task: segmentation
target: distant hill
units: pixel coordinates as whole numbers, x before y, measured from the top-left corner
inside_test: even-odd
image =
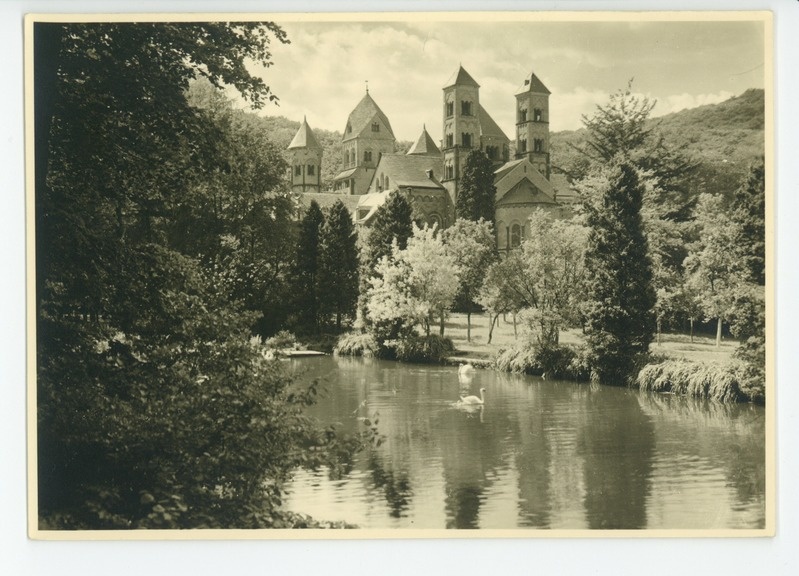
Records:
[[[728,195],[735,190],[754,159],[764,154],[765,138],[764,130],[765,118],[764,91],[760,89],[750,89],[740,95],[717,104],[705,105],[669,114],[649,121],[663,136],[667,146],[684,151],[701,163],[698,176],[694,184],[696,192],[708,192]],[[584,157],[572,147],[584,147],[587,134],[585,129],[551,133],[551,159],[554,168],[569,174],[577,172]]]

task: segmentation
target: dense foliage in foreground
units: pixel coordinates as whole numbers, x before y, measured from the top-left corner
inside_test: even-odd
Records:
[[[281,485],[296,466],[328,465],[334,473],[346,470],[352,454],[367,437],[341,438],[333,428],[320,429],[302,410],[316,398],[316,384],[293,383],[251,333],[278,321],[290,269],[292,201],[282,188],[285,165],[278,150],[213,91],[189,90],[200,75],[216,86],[233,85],[256,106],[274,98],[266,84],[246,71],[245,58],[269,66],[271,40],[287,41],[283,30],[271,23],[123,24],[36,24],[34,35],[36,70],[36,174],[38,501],[41,529],[250,528],[310,524],[280,511]]]

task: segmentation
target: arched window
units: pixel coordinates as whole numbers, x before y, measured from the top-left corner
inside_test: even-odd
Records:
[[[442,220],[440,216],[436,213],[433,213],[429,215],[427,220],[428,226],[433,227],[431,226],[437,225],[440,230],[442,224]]]
[[[373,122],[372,124],[371,131],[374,132],[379,132],[380,130],[380,126],[378,122]]]
[[[385,184],[384,189],[388,189],[390,184],[389,183],[389,177],[387,176],[385,176]]]
[[[538,108],[534,108],[534,121],[539,122],[543,120],[542,110]]]
[[[522,228],[518,223],[514,223],[511,227],[510,236],[510,244],[511,248],[514,248],[520,246],[522,238]]]

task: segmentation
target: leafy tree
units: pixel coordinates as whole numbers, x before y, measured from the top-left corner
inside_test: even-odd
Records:
[[[622,160],[610,166],[604,174],[583,183],[594,202],[586,204],[587,222],[589,230],[585,264],[587,279],[587,337],[593,379],[608,383],[622,384],[631,376],[636,355],[646,353],[653,338],[655,323],[653,310],[656,296],[652,281],[653,275],[641,213],[644,191],[638,171],[631,163]]]
[[[319,300],[322,314],[334,314],[336,319],[336,329],[340,331],[342,315],[354,315],[358,296],[358,260],[357,237],[350,214],[345,205],[339,200],[331,207],[320,233],[319,284],[320,295],[325,295]]]
[[[701,308],[708,319],[717,318],[716,346],[720,346],[723,322],[729,319],[737,290],[744,274],[744,265],[735,246],[736,228],[723,207],[723,198],[704,194],[699,199],[696,210],[696,221],[699,232],[699,239],[693,246],[691,254],[686,258],[685,266],[689,284],[700,304]]]
[[[500,260],[493,263],[488,269],[484,280],[477,297],[477,302],[489,312],[489,332],[487,341],[490,345],[493,335],[493,330],[500,315],[508,313],[516,314],[526,307],[530,306],[534,298],[534,281],[527,272],[524,259],[520,250],[513,250]]]
[[[367,312],[366,294],[370,287],[370,280],[379,274],[377,266],[383,257],[391,257],[394,242],[401,250],[406,247],[408,238],[413,234],[412,207],[405,197],[398,191],[393,191],[386,200],[384,204],[378,208],[372,224],[369,228],[364,241],[365,248],[362,252],[362,265],[360,273],[359,301],[358,308],[359,319],[358,323],[367,328],[372,321]],[[379,329],[380,332],[387,331],[389,340],[397,337],[400,326],[396,325],[390,327],[384,326]]]
[[[536,210],[528,220],[530,233],[521,246],[522,261],[530,283],[529,290],[530,297],[525,315],[539,346],[552,347],[558,344],[560,330],[566,326],[577,324],[584,284],[584,256],[586,245],[586,228],[578,222],[553,218],[550,214],[542,210]]]
[[[471,315],[475,299],[485,277],[487,269],[497,258],[496,247],[493,227],[490,221],[482,220],[474,221],[457,218],[453,225],[443,231],[443,238],[449,252],[454,258],[456,264],[460,270],[460,281],[459,296],[467,310],[467,341],[471,341]]]
[[[668,219],[685,220],[689,218],[693,200],[689,184],[691,175],[696,171],[698,163],[681,152],[668,146],[656,123],[650,121],[651,113],[657,102],[644,97],[637,96],[632,92],[632,79],[625,88],[612,94],[607,105],[599,105],[592,116],[583,115],[583,124],[588,132],[586,147],[579,150],[597,166],[602,166],[621,155],[654,180],[658,192],[652,196],[660,217]]]
[[[490,160],[481,150],[475,149],[470,152],[466,159],[456,201],[456,217],[468,220],[478,221],[482,219],[493,224],[495,216],[495,205],[496,189],[494,185],[494,168]]]
[[[459,286],[459,269],[453,258],[448,252],[440,236],[435,234],[435,227],[418,228],[414,224],[414,232],[403,251],[395,241],[391,257],[385,257],[378,263],[376,276],[370,280],[370,288],[367,294],[367,305],[370,318],[379,323],[401,322],[406,331],[421,325],[426,336],[430,336],[431,325],[437,318],[441,319],[439,335],[443,336],[443,319],[453,302]]]
[[[257,179],[267,164],[234,150],[233,162],[227,162],[218,145],[224,123],[210,122],[208,112],[190,105],[185,94],[192,79],[203,75],[215,85],[234,85],[256,106],[275,98],[261,80],[248,74],[245,58],[268,66],[270,37],[285,41],[285,33],[272,23],[110,24],[35,24],[34,55],[36,74],[37,428],[40,526],[48,528],[122,528],[269,527],[291,520],[281,510],[281,484],[297,465],[345,459],[345,442],[312,426],[301,410],[314,393],[293,386],[277,365],[261,356],[261,347],[249,339],[257,314],[235,286],[243,273],[229,271],[223,260],[229,248],[245,262],[258,262],[258,239],[281,214],[268,209]],[[225,194],[214,223],[224,224],[206,244],[199,229],[186,238],[177,233],[189,203],[203,201],[206,182]],[[230,182],[221,174],[230,169]]]
[[[320,237],[322,228],[324,224],[324,216],[317,202],[312,200],[300,224],[294,264],[292,287],[295,313],[300,327],[317,331],[319,322],[321,293],[320,286]]]
[[[735,246],[741,253],[747,272],[748,280],[761,286],[765,285],[765,173],[764,158],[760,159],[752,165],[748,173],[734,195],[733,202],[733,210],[731,217],[736,226]]]

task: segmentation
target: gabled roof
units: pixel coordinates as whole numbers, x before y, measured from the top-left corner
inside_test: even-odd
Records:
[[[480,103],[478,113],[479,113],[478,118],[480,124],[481,136],[490,136],[502,138],[506,140],[510,140],[508,138],[501,129],[491,117]]]
[[[442,154],[424,126],[423,131],[417,140],[409,150],[406,155],[418,155],[439,156]]]
[[[383,112],[372,98],[368,92],[356,106],[350,114],[344,130],[342,141],[346,141],[354,138],[358,136],[368,128],[371,130],[370,126],[374,118],[378,118],[386,127],[390,136],[394,139],[394,134],[387,116]],[[347,126],[351,126],[351,132],[347,131]]]
[[[424,188],[444,189],[443,185],[437,180],[435,174],[442,174],[443,160],[439,157],[435,157],[427,155],[383,154],[380,159],[374,173],[373,179],[368,192],[377,192],[374,179],[381,175],[387,176],[389,180],[389,188],[403,187]],[[427,170],[432,170],[432,177],[428,177]]]
[[[499,168],[494,172],[494,179],[495,183],[500,181],[506,175],[516,166],[525,160],[523,159],[518,159],[511,161],[507,162]]]
[[[496,199],[498,204],[503,200],[512,204],[521,201],[525,203],[532,202],[539,204],[557,204],[552,195],[551,187],[549,190],[543,190],[532,179],[525,177],[517,182],[500,197]]]
[[[448,88],[454,85],[468,85],[480,88],[479,85],[463,67],[459,66],[458,70],[452,75],[443,88]]]
[[[361,195],[355,195],[331,193],[315,193],[303,192],[300,201],[303,209],[310,205],[310,201],[316,201],[322,210],[327,209],[340,200],[351,213],[355,210]]]
[[[538,93],[551,94],[551,93],[536,75],[532,72],[526,77],[525,77],[523,85],[517,90],[516,95],[529,92]]]
[[[551,182],[537,170],[533,164],[525,157],[505,164],[499,169],[495,173],[494,183],[497,190],[496,201],[498,202],[512,190],[517,189],[520,182],[525,180],[530,182],[535,188],[548,197],[551,202],[555,195],[555,191]]]
[[[304,118],[296,134],[287,149],[304,148],[322,150],[322,148],[315,137],[312,130],[304,117]]]

